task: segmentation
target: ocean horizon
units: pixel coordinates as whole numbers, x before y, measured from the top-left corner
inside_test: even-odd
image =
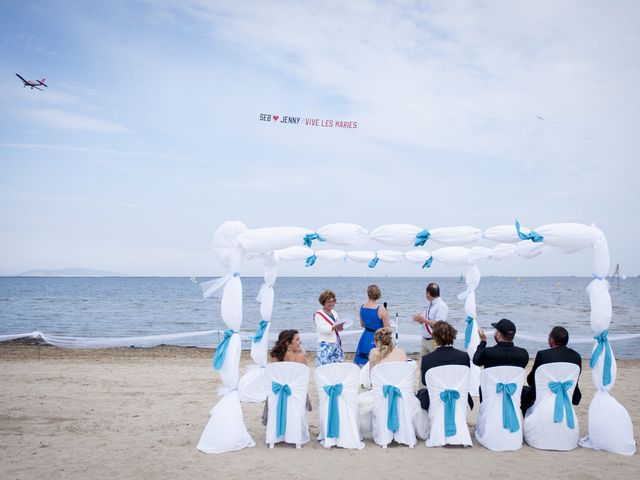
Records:
[[[203,299],[200,287],[188,276],[1,276],[0,284],[0,335],[39,331],[49,334],[76,337],[124,337],[169,334],[226,328],[220,317],[220,299]],[[314,332],[312,315],[319,307],[317,300],[319,293],[326,288],[332,289],[338,297],[336,309],[343,319],[352,320],[356,329],[359,306],[366,301],[366,287],[373,282],[381,287],[391,318],[397,316],[401,334],[418,334],[418,328],[410,316],[423,310],[425,305],[424,290],[428,282],[435,281],[441,285],[442,298],[450,305],[449,320],[459,331],[456,347],[461,347],[464,331],[464,302],[455,297],[467,287],[459,276],[443,277],[281,276],[276,281],[271,333],[275,334],[284,328],[294,328],[306,333]],[[575,338],[591,336],[589,298],[585,290],[592,278],[577,276],[487,276],[482,278],[476,294],[478,324],[484,328],[503,317],[513,319],[522,335],[544,338],[553,325],[564,325]],[[611,284],[613,311],[610,335],[640,333],[640,278],[631,277]],[[255,331],[260,320],[259,307],[256,297],[263,280],[261,276],[247,276],[243,279],[243,332]],[[616,358],[640,358],[640,338],[611,342]],[[218,340],[217,334],[171,342],[177,346],[216,347]],[[547,344],[521,339],[516,336],[516,344],[527,348],[531,356]],[[575,344],[574,348],[584,357],[591,355],[592,344]],[[345,350],[353,351],[359,336],[353,335],[344,339]],[[400,344],[408,351],[419,351],[418,342],[407,341]],[[306,339],[303,348],[315,351],[315,342]],[[243,341],[243,348],[250,348],[249,341]],[[213,277],[198,277],[198,283]]]

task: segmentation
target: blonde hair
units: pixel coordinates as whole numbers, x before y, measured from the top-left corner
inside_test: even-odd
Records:
[[[384,327],[376,330],[374,337],[374,342],[376,346],[380,352],[380,358],[382,359],[389,355],[394,349],[393,342],[393,330],[388,327]]]
[[[379,287],[377,285],[373,284],[373,285],[368,286],[367,291],[368,298],[373,300],[377,300],[381,298],[381,291]]]

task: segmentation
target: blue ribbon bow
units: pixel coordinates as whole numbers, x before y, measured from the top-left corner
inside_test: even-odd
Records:
[[[445,436],[448,437],[456,435],[457,431],[455,420],[455,403],[460,397],[459,391],[447,389],[440,393],[440,399],[444,402],[445,408],[444,412],[445,422]]]
[[[316,233],[311,233],[313,234],[308,234],[304,236],[303,242],[305,246],[310,247],[311,247],[312,241],[315,240],[322,242],[326,241],[326,239],[318,234]]]
[[[473,317],[469,316],[467,316],[465,320],[466,321],[466,325],[464,341],[464,348],[467,349],[470,343],[472,334],[473,332]]]
[[[531,230],[529,234],[525,234],[520,231],[520,223],[516,219],[515,224],[518,236],[521,240],[532,240],[532,242],[537,243],[542,242],[544,238],[543,236],[532,230]]]
[[[597,342],[598,344],[596,348],[593,352],[590,361],[590,368],[594,368],[602,352],[604,351],[603,380],[603,386],[608,386],[611,382],[612,352],[612,350],[608,340],[608,328],[599,334],[593,337]]]
[[[323,389],[329,397],[328,416],[327,438],[338,438],[340,435],[340,418],[338,402],[338,397],[342,394],[343,386],[342,382],[334,385],[323,386]]]
[[[432,264],[433,260],[433,257],[431,256],[426,260],[422,266],[422,268],[430,268]]]
[[[252,337],[252,341],[253,343],[257,343],[261,341],[263,337],[267,327],[269,324],[269,322],[265,320],[261,320],[259,324],[258,331],[257,329],[256,334]]]
[[[229,342],[233,334],[238,332],[231,329],[226,329],[224,332],[224,337],[217,347],[214,355],[213,364],[215,370],[219,370],[223,368],[224,363]]]
[[[418,247],[419,246],[424,246],[430,236],[430,232],[426,229],[424,229],[416,235],[414,246]]]
[[[275,395],[278,395],[276,425],[276,436],[280,437],[284,435],[286,431],[287,417],[287,402],[288,398],[291,394],[291,388],[286,384],[281,384],[272,381],[272,390]]]
[[[575,427],[572,406],[567,392],[573,384],[573,380],[568,380],[564,382],[549,382],[548,385],[552,392],[556,394],[556,398],[554,408],[554,423],[561,423],[563,419],[563,413],[566,413],[566,423],[568,427],[572,429]]]
[[[309,267],[314,265],[317,259],[317,256],[314,254],[306,258],[306,262],[305,267]]]
[[[502,392],[502,405],[503,427],[513,433],[518,431],[520,427],[518,418],[513,404],[512,395],[516,392],[517,386],[515,383],[510,383],[506,384],[502,383],[496,383],[496,393]]]
[[[377,264],[379,260],[377,253],[376,253],[374,258],[368,263],[369,268],[374,268]]]
[[[384,397],[386,397],[388,401],[388,405],[387,428],[394,433],[398,431],[399,427],[399,422],[397,402],[398,397],[402,398],[402,394],[400,390],[396,387],[392,385],[383,385],[383,391]]]

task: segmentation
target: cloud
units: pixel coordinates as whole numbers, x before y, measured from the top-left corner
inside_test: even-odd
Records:
[[[117,123],[89,116],[64,111],[57,109],[32,109],[24,112],[26,117],[42,126],[50,128],[66,130],[90,132],[105,134],[124,133],[128,133],[131,131],[124,126]]]
[[[361,121],[363,134],[399,145],[493,155],[520,164],[529,172],[536,164],[552,170],[559,164],[573,166],[577,159],[592,166],[597,163],[610,145],[636,137],[635,114],[639,104],[635,86],[640,66],[635,54],[638,41],[637,27],[631,20],[640,8],[632,3],[616,8],[595,4],[544,2],[525,8],[516,3],[434,2],[408,6],[395,2],[304,3],[214,4],[199,0],[164,2],[160,8],[181,11],[210,25],[212,35],[256,63],[277,69],[285,76],[297,78],[324,95],[330,94],[342,99],[347,112]]]

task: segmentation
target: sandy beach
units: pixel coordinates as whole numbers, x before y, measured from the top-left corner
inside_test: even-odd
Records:
[[[310,413],[311,442],[298,451],[291,445],[280,444],[270,451],[264,443],[264,427],[259,423],[263,404],[243,404],[245,421],[257,447],[220,455],[204,454],[195,449],[212,407],[217,403],[216,389],[220,379],[211,366],[212,350],[190,348],[160,347],[150,349],[122,348],[99,350],[72,350],[22,344],[2,344],[0,348],[0,479],[173,478],[354,478],[363,474],[373,478],[434,478],[462,479],[494,477],[513,478],[521,471],[536,479],[552,474],[556,478],[635,478],[640,470],[640,456],[627,457],[581,448],[568,452],[539,451],[525,445],[517,452],[495,453],[475,443],[473,448],[428,448],[420,441],[415,449],[394,445],[384,450],[367,440],[365,450],[325,449],[314,439],[318,432],[317,408]],[[640,360],[619,360],[618,378],[612,394],[629,412],[633,420],[637,443],[640,409],[637,400],[640,395]],[[587,434],[587,411],[594,389],[586,360],[580,382],[584,400],[577,409],[581,435]],[[469,414],[468,421],[473,435],[478,407]],[[317,395],[313,379],[309,389],[313,405],[317,407]],[[242,358],[242,369],[251,362],[246,351]],[[310,353],[309,364],[316,365]]]

